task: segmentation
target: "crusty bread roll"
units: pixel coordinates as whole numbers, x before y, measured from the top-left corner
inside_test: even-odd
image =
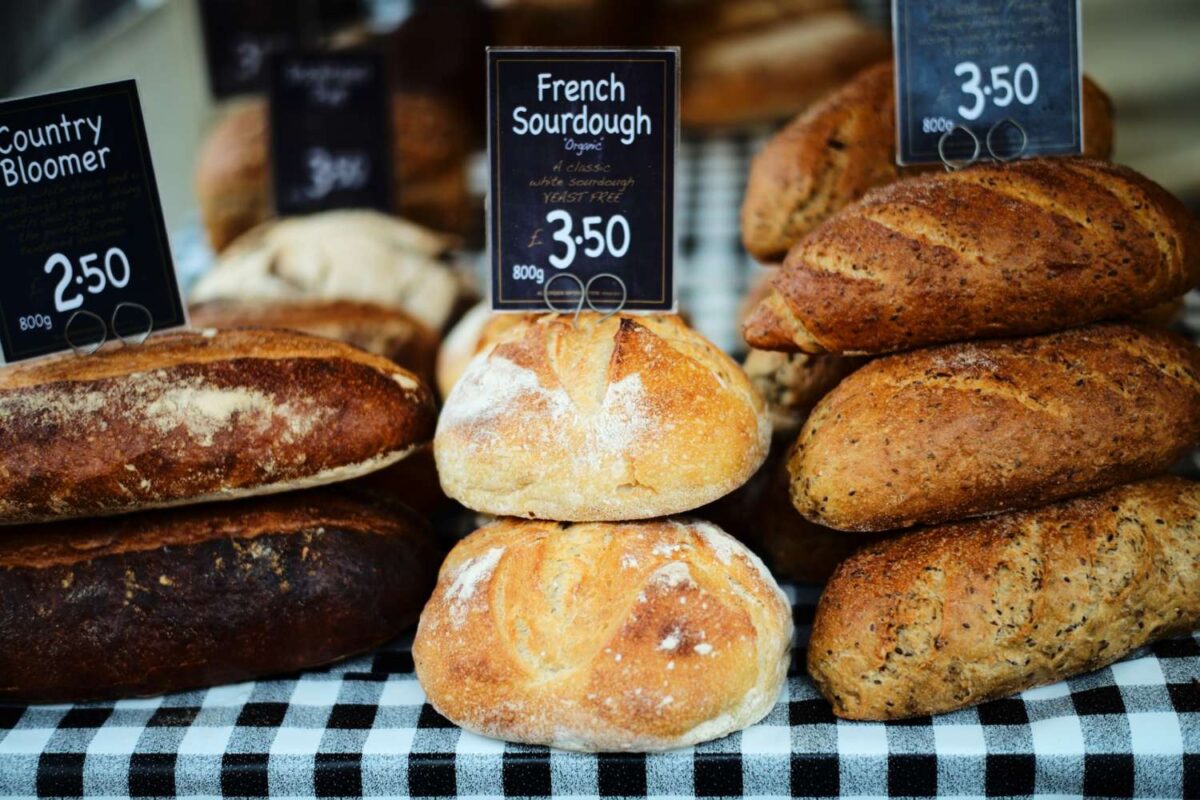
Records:
[[[1127,317],[1182,294],[1200,282],[1200,227],[1183,204],[1157,185],[1129,169],[1094,160],[1061,158],[981,165],[955,172],[922,176],[877,189],[818,228],[794,248],[772,283],[774,290],[747,321],[744,331],[748,344],[761,349],[878,353],[966,339],[1036,334],[1097,321]]]
[[[218,300],[242,302],[340,300],[370,303],[399,308],[437,332],[442,330],[477,299],[464,277],[444,263],[455,240],[406,221],[368,210],[341,210],[268,222],[249,232],[222,253],[214,268],[200,277],[189,296],[193,304]]]
[[[762,25],[754,25],[700,39],[686,46],[681,89],[681,123],[688,127],[717,128],[772,122],[795,114],[831,88],[840,84],[862,67],[886,55],[890,48],[887,34],[848,10],[837,9],[797,14]]]
[[[757,557],[715,526],[697,520],[571,524],[537,521],[501,520],[481,529],[458,544],[443,563],[435,592],[422,613],[413,649],[417,675],[431,705],[456,724],[487,736],[581,751],[657,751],[714,739],[757,722],[773,707],[786,675],[792,626],[790,604]]]
[[[492,311],[489,302],[485,300],[477,304],[464,314],[444,338],[436,359],[436,383],[441,397],[446,398],[475,355],[499,339],[504,333],[522,323],[524,315],[511,313],[497,313]]]
[[[743,368],[754,386],[766,401],[775,437],[794,436],[816,403],[842,380],[865,362],[863,358],[830,354],[785,353],[752,349],[743,361]]]
[[[217,300],[190,306],[189,319],[194,327],[227,329],[249,327],[293,330],[342,341],[391,360],[417,375],[428,384],[432,385],[434,363],[438,352],[439,338],[435,331],[403,310],[374,303],[340,300],[294,300],[260,301]]]
[[[840,563],[862,547],[878,539],[876,535],[838,531],[808,521],[795,508],[790,499],[790,475],[787,468],[786,447],[776,438],[766,462],[747,483],[730,494],[694,512],[697,517],[711,521],[743,542],[761,557],[776,577],[807,584],[823,584]]]
[[[69,355],[14,366],[0,372],[0,524],[106,514],[282,491],[352,478],[396,462],[431,436],[435,412],[431,392],[411,373],[385,359],[332,340],[283,331],[251,330],[219,332],[213,329],[195,333],[171,333],[154,336],[138,347],[106,349],[84,359]]]
[[[872,545],[843,563],[828,584],[818,606],[808,650],[808,671],[838,716],[851,719],[891,719],[955,710],[1104,666],[1152,640],[1192,632],[1200,621],[1200,485],[1179,478],[1163,477],[1032,510],[932,528]]]
[[[463,161],[472,149],[468,123],[454,105],[420,93],[394,94],[392,108],[394,207],[397,213],[440,230],[463,234],[470,225],[469,200]],[[197,162],[195,179],[202,219],[213,248],[219,252],[245,232],[274,217],[270,187],[269,130],[266,101],[257,99],[238,102],[219,120],[205,140]]]
[[[762,262],[777,262],[813,228],[863,195],[869,189],[894,182],[903,175],[933,169],[941,170],[940,164],[901,168],[895,163],[896,145],[895,97],[893,62],[889,60],[865,69],[839,89],[824,97],[775,135],[753,161],[742,209],[742,232],[745,248]],[[1083,80],[1084,154],[1106,160],[1111,154],[1113,139],[1112,103],[1105,93],[1086,76]]]
[[[850,376],[820,402],[804,426],[790,458],[795,506],[809,519],[842,530],[884,530],[1029,507],[1157,474],[1200,443],[1200,349],[1176,334],[1149,327],[1109,323],[1030,339],[944,346],[877,359]]]
[[[444,403],[435,438],[435,455],[442,484],[447,494],[472,509],[490,514],[575,521],[642,519],[692,510],[729,492],[746,481],[765,459],[771,431],[762,401],[736,363],[675,316],[610,316],[589,313],[578,316],[549,314],[529,317],[473,360]]]
[[[7,529],[0,541],[0,697],[6,700],[57,702],[156,694],[320,665],[382,644],[413,622],[433,583],[438,555],[431,533],[419,519],[401,507],[355,500],[331,489],[237,502]]]

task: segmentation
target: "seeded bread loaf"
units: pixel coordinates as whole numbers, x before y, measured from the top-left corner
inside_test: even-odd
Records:
[[[475,357],[444,403],[435,438],[435,457],[445,493],[470,508],[489,514],[576,521],[641,519],[689,511],[730,492],[750,478],[766,456],[771,433],[763,402],[737,364],[675,316],[583,315],[531,315],[505,333],[495,345]]]
[[[849,719],[883,720],[950,711],[1099,668],[1156,639],[1189,633],[1200,625],[1200,484],[1166,476],[1031,510],[936,527],[873,544],[843,563],[828,583],[818,605],[808,650],[808,672],[837,715]]]
[[[6,700],[58,702],[146,695],[223,683],[320,665],[382,644],[413,622],[433,583],[439,553],[426,525],[401,507],[353,499],[331,489],[124,516],[9,528],[0,539],[0,696]]]
[[[1200,443],[1200,349],[1178,335],[1159,329],[1112,323],[1027,339],[950,345],[876,359],[850,376],[820,402],[804,426],[789,460],[794,504],[807,518],[837,529],[879,531],[1030,507],[1160,473]]]
[[[229,299],[197,304],[189,308],[189,319],[195,327],[228,329],[249,327],[293,330],[342,341],[391,360],[420,377],[428,385],[432,385],[434,364],[438,350],[439,340],[437,333],[422,322],[400,309],[367,302],[343,300],[309,300],[241,301]]]
[[[357,477],[393,463],[430,438],[436,417],[431,392],[411,373],[383,358],[334,341],[280,330],[203,331],[155,335],[139,347],[107,349],[86,358],[63,356],[0,370],[0,524],[100,515],[282,491]]]
[[[732,537],[709,523],[687,520],[574,524],[538,521],[501,520],[477,531],[455,546],[442,566],[437,587],[422,613],[412,652],[417,674],[430,703],[453,723],[487,736],[580,751],[653,751],[686,746],[722,736],[758,721],[773,708],[786,675],[792,630],[791,606],[761,562]]]
[[[845,377],[865,363],[865,359],[835,354],[782,353],[773,351],[751,350],[743,361],[743,369],[767,404],[775,437],[793,438],[816,403]]]
[[[941,164],[902,168],[895,163],[896,141],[895,100],[893,61],[886,61],[865,70],[801,114],[769,141],[753,161],[742,210],[742,234],[746,250],[763,262],[776,263],[811,230],[874,187],[892,183],[904,175],[932,169],[941,170]],[[1112,104],[1106,94],[1086,76],[1083,80],[1083,154],[1106,160],[1111,154],[1113,138]]]
[[[969,339],[1037,334],[1098,321],[1129,317],[1186,292],[1200,281],[1200,227],[1180,201],[1132,170],[1096,160],[1059,158],[980,165],[956,172],[925,175],[875,190],[822,225],[794,247],[772,282],[773,290],[745,323],[747,343],[760,349],[877,353]]]

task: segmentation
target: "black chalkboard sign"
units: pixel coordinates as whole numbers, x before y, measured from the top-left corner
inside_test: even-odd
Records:
[[[69,323],[79,345],[79,330],[91,327],[90,319],[109,339],[147,329],[147,311],[156,331],[187,324],[176,281],[135,81],[129,80],[0,103],[0,300],[0,352],[7,363],[71,349],[65,332]],[[84,338],[90,343],[101,332],[88,330]]]
[[[315,45],[325,34],[363,17],[365,13],[362,0],[199,0],[199,6],[210,86],[213,96],[220,98],[247,93],[265,91],[270,59],[275,52]]]
[[[392,148],[385,68],[382,56],[372,52],[339,52],[319,54],[285,53],[272,58],[270,85],[270,114],[273,184],[276,209],[281,214],[301,214],[336,208],[368,207],[386,211],[392,206]]]
[[[893,30],[895,38],[898,164],[939,162],[939,140],[950,130],[942,151],[950,159],[968,159],[973,155],[977,139],[981,158],[1081,153],[1082,146],[1079,0],[938,0],[893,0]],[[976,137],[955,129],[963,125]],[[987,148],[990,132],[993,154]]]
[[[678,50],[673,48],[621,50],[572,49],[568,50],[493,48],[489,50],[489,153],[491,173],[489,240],[492,272],[492,307],[497,310],[539,310],[548,306],[562,310],[578,307],[584,287],[594,306],[606,310],[622,305],[629,310],[671,310],[674,306],[674,189],[677,142]]]

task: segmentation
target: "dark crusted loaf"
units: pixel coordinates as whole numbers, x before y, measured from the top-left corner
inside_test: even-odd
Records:
[[[808,651],[808,671],[838,716],[851,719],[891,719],[954,710],[1105,666],[1151,640],[1190,632],[1200,624],[1200,485],[1170,476],[1116,488],[1039,509],[933,528],[873,544],[843,562],[827,585],[818,606]]]
[[[263,330],[211,331],[155,336],[139,347],[110,349],[85,358],[66,356],[0,370],[0,525],[106,514],[283,491],[353,478],[390,465],[432,437],[435,413],[431,391],[411,374],[388,360],[335,341],[290,332]]]
[[[27,701],[66,701],[146,695],[235,681],[323,664],[383,643],[414,622],[432,587],[438,563],[437,549],[425,524],[402,508],[350,498],[330,488],[308,492],[115,517],[9,528],[0,539],[0,698]]]

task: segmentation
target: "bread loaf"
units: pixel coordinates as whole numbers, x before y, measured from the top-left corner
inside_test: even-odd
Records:
[[[786,18],[724,31],[684,45],[688,55],[683,66],[681,93],[681,122],[688,127],[721,128],[773,122],[791,116],[863,67],[887,54],[889,47],[887,34],[846,9],[835,9],[790,15]],[[673,31],[666,34],[672,43],[680,43]]]
[[[808,519],[842,530],[884,530],[1029,507],[1157,474],[1200,443],[1200,350],[1176,334],[1153,328],[1110,323],[1029,339],[950,345],[877,359],[850,376],[820,402],[804,426],[790,459],[793,501]]]
[[[472,147],[468,121],[452,105],[419,93],[395,94],[392,103],[394,206],[397,213],[440,230],[462,233],[470,226],[469,200],[463,163]],[[205,140],[197,162],[195,179],[202,219],[214,250],[221,251],[243,233],[275,216],[270,188],[269,127],[266,101],[259,99],[237,103],[221,118]],[[436,196],[442,201],[430,202]]]
[[[434,364],[440,343],[437,333],[422,322],[400,309],[367,302],[339,300],[296,300],[262,301],[217,300],[190,306],[189,319],[194,327],[227,329],[249,327],[293,330],[342,341],[393,361],[432,385]]]
[[[335,341],[280,331],[211,331],[156,335],[140,347],[105,350],[86,358],[63,356],[0,370],[0,524],[106,514],[282,491],[356,477],[397,461],[432,435],[435,412],[430,391],[408,372],[389,361]]]
[[[937,527],[874,544],[844,562],[827,585],[818,606],[808,650],[808,671],[838,716],[851,719],[890,719],[951,711],[1105,666],[1152,640],[1190,632],[1200,625],[1200,486],[1191,482],[1167,476],[1036,509]]]
[[[382,644],[413,622],[433,583],[438,554],[428,527],[402,508],[353,500],[331,490],[316,491],[112,518],[81,520],[7,529],[0,540],[0,699],[57,702],[146,695],[229,682],[320,665]]]
[[[251,231],[222,253],[214,268],[200,277],[190,294],[193,304],[219,300],[240,302],[340,300],[369,303],[399,308],[437,332],[442,331],[478,299],[464,276],[445,263],[454,240],[405,221],[372,211],[351,210],[328,212],[267,223]]]
[[[902,176],[928,170],[942,170],[939,164],[900,168],[896,163],[895,95],[893,62],[889,60],[868,68],[806,110],[771,139],[753,161],[742,209],[742,231],[745,248],[762,262],[779,262],[791,247],[822,222],[862,196],[869,189],[894,182]],[[1086,76],[1083,80],[1083,138],[1085,155],[1106,160],[1111,154],[1113,138],[1112,104],[1106,94]]]
[[[686,520],[568,525],[554,522],[502,520],[479,530],[455,546],[442,566],[435,592],[422,613],[413,649],[417,675],[431,705],[456,724],[487,736],[581,751],[653,751],[685,746],[720,737],[758,721],[773,707],[786,675],[792,626],[790,605],[760,561],[731,537],[710,524]]]
[[[447,494],[472,509],[490,514],[576,521],[644,519],[692,510],[744,484],[765,458],[771,434],[762,401],[736,363],[674,316],[611,316],[587,313],[574,320],[573,315],[541,315],[527,318],[473,360],[444,403],[435,438],[435,456],[442,485]]]
[[[1059,158],[981,165],[955,172],[917,177],[874,191],[821,226],[793,248],[773,282],[774,290],[745,324],[745,338],[751,346],[764,349],[878,353],[966,339],[1036,334],[1106,319],[1125,318],[1184,293],[1200,281],[1200,226],[1178,199],[1131,170],[1095,160]]]

